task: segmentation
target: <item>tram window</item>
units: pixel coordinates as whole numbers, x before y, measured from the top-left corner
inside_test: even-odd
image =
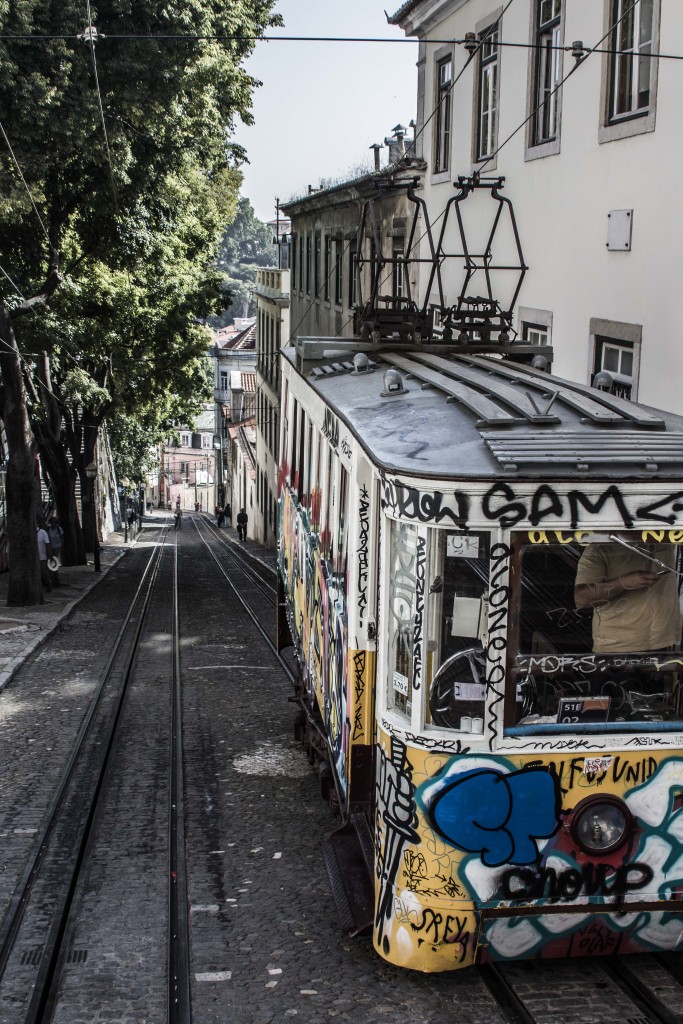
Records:
[[[345,589],[347,562],[347,541],[349,472],[341,465],[340,470],[340,476],[337,529],[337,540],[335,548],[335,571]]]
[[[321,436],[316,430],[314,443],[315,451],[315,457],[314,472],[312,476],[311,495],[311,510],[310,517],[312,530],[317,532],[320,527],[321,501],[322,494],[321,483],[321,455],[322,447]]]
[[[464,732],[484,733],[485,667],[484,647],[488,618],[489,562],[490,536],[485,533],[462,534],[454,531],[434,530],[431,536],[429,584],[429,626],[426,673],[429,693],[427,720],[431,724]]]
[[[323,521],[320,540],[321,556],[329,560],[331,556],[332,546],[332,538],[331,527],[333,520],[334,480],[334,469],[335,465],[331,448],[327,445],[327,450],[328,454],[325,481],[324,498]]]
[[[515,724],[522,726],[552,726],[571,730],[572,726],[623,723],[624,730],[648,722],[680,722],[683,717],[681,694],[681,595],[683,531],[627,531],[610,534],[536,532],[518,537],[516,544],[520,559],[519,590],[511,593],[511,619],[518,624],[509,634],[509,650],[514,653]]]
[[[389,615],[388,630],[389,638],[387,704],[388,710],[398,712],[410,720],[412,710],[414,664],[413,659],[418,548],[418,532],[416,527],[406,523],[391,521],[390,554]]]

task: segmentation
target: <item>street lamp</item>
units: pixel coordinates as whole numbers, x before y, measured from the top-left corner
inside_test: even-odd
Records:
[[[97,525],[97,519],[95,497],[95,487],[94,482],[97,476],[97,464],[92,460],[85,468],[86,477],[92,482],[92,491],[91,495],[92,513],[94,532],[93,550],[94,558],[94,572],[101,572],[100,553],[100,549]]]

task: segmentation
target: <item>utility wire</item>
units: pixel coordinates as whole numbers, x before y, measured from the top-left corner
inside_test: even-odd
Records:
[[[154,42],[163,41],[186,42],[259,42],[350,43],[393,44],[414,45],[419,42],[429,45],[466,45],[470,40],[456,38],[434,38],[419,40],[412,38],[315,36],[283,36],[231,34],[215,35],[184,34],[180,33],[166,34],[136,34],[100,33],[99,39],[113,41],[145,41]],[[81,36],[70,34],[44,35],[39,34],[0,34],[0,42],[31,42],[72,41],[80,40]],[[498,43],[502,47],[532,50],[572,50],[572,45],[554,46],[547,46],[543,44],[507,41]],[[683,60],[683,54],[655,52],[646,56],[655,59]],[[592,52],[622,55],[631,54],[631,50],[600,49],[599,44]]]
[[[0,132],[4,139],[11,156],[14,164],[30,200],[32,206],[47,241],[52,249],[48,232],[42,217],[38,210],[31,191],[26,181],[4,127],[0,121]]]
[[[118,215],[118,199],[111,154],[99,81],[95,51],[95,33],[93,29],[91,13],[90,0],[86,0],[88,24],[89,29],[88,36],[91,53],[92,63],[97,91],[101,120],[105,141],[110,178],[113,194],[115,208]]]
[[[515,0],[508,0],[498,18],[489,26],[476,45],[468,54],[466,62],[447,90],[445,90],[431,115],[424,123],[412,141],[412,147],[439,110],[446,97],[451,95],[454,87],[485,42],[498,26],[503,16]],[[319,296],[321,291],[329,282],[336,272],[336,265],[330,271],[306,306],[296,326],[289,333],[288,344],[292,340]],[[383,171],[394,176],[401,171],[411,157],[408,153],[393,165]],[[334,263],[343,261],[353,242],[358,242],[359,225]],[[412,246],[413,250],[425,236],[426,232]],[[352,317],[346,321],[341,330],[345,330]],[[442,214],[434,221],[435,225],[441,218]],[[302,268],[298,267],[299,273],[302,274]],[[336,337],[341,333],[337,332]]]
[[[578,69],[592,53],[599,52],[597,48],[605,39],[613,33],[621,22],[632,13],[640,0],[633,0],[633,2],[601,38],[596,46],[585,51],[585,55],[580,57],[569,71],[553,89],[548,95],[543,98],[531,112],[506,138],[478,168],[479,174],[491,162],[495,159],[500,151],[536,114],[559,90],[564,84]]]

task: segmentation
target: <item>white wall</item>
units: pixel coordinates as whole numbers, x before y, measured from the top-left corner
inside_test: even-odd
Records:
[[[518,301],[519,305],[553,312],[554,373],[586,382],[589,378],[591,317],[643,326],[638,401],[679,411],[679,381],[683,374],[683,347],[678,343],[681,330],[680,268],[683,264],[683,197],[678,172],[682,147],[679,106],[683,88],[683,61],[659,60],[655,131],[600,144],[602,54],[590,54],[563,86],[559,153],[540,159],[525,159],[526,131],[521,129],[482,172],[506,176],[504,194],[513,201],[528,271]],[[424,190],[433,222],[453,193],[452,180],[459,174],[470,175],[474,169],[472,144],[476,59],[453,88],[452,161],[447,181],[435,181],[432,171],[433,121],[424,128],[423,155],[430,165]],[[499,146],[527,116],[528,67],[531,50],[502,46],[499,61]],[[418,33],[420,12],[449,9],[453,12],[430,28],[426,39],[461,38],[504,5],[496,0],[469,0],[462,5],[426,3],[413,16]],[[605,32],[606,0],[564,0],[564,44],[581,39],[586,47],[595,46]],[[531,38],[531,0],[515,0],[503,17],[501,40],[528,43]],[[660,52],[677,53],[683,36],[683,4],[662,0]],[[609,210],[633,209],[632,251],[611,253],[606,247]],[[434,57],[444,46],[425,46],[425,121],[434,105]],[[462,260],[443,270],[453,280],[448,301],[455,299]],[[463,46],[454,46],[454,79],[460,72],[467,56]],[[576,65],[570,52],[563,53],[564,75]]]

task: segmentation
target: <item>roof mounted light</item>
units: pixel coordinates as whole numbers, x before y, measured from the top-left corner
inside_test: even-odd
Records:
[[[380,393],[382,397],[391,397],[407,393],[407,389],[405,388],[401,374],[394,368],[390,368],[384,374],[383,383],[384,381],[384,390]]]
[[[601,370],[593,377],[592,386],[598,390],[606,391],[610,391],[614,384],[614,378],[607,370]]]
[[[352,373],[356,375],[363,374],[370,372],[370,367],[368,357],[365,352],[359,352],[354,355],[353,362],[353,369]]]

